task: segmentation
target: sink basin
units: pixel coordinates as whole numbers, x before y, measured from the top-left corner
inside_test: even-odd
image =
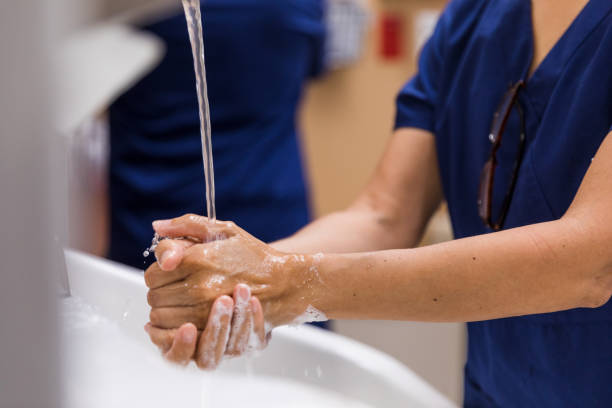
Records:
[[[68,249],[65,254],[72,298],[64,300],[64,332],[65,407],[176,406],[187,407],[226,406],[299,407],[309,406],[350,407],[453,407],[452,403],[408,368],[384,353],[345,337],[310,326],[275,328],[269,347],[258,355],[227,360],[216,372],[201,372],[194,367],[178,368],[164,362],[144,331],[143,326],[148,321],[149,307],[146,302],[146,290],[141,271]]]

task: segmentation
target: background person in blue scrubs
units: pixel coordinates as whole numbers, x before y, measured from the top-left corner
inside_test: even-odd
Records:
[[[420,57],[418,74],[402,88],[397,100],[396,130],[369,186],[349,209],[321,218],[287,239],[266,246],[233,224],[218,224],[229,239],[211,245],[165,240],[155,253],[163,262],[151,266],[145,274],[152,311],[148,334],[172,362],[194,360],[203,368],[215,367],[225,352],[236,355],[251,335],[265,342],[264,319],[272,328],[292,321],[311,306],[331,318],[470,322],[465,382],[465,407],[612,407],[612,209],[612,2],[608,0],[451,0]],[[412,250],[441,198],[447,199],[456,241]],[[186,217],[155,222],[155,230],[166,237],[194,236],[206,238],[213,228],[204,217]],[[253,333],[245,337],[243,326],[212,330],[208,322],[230,317],[234,313],[249,316]],[[210,290],[195,294],[188,289],[221,274],[228,279]],[[201,358],[215,349],[215,360]],[[198,328],[204,331],[198,343],[195,339]]]
[[[208,0],[202,2],[207,73],[213,135],[212,140],[216,180],[217,215],[221,219],[229,219],[244,226],[260,239],[268,242],[290,235],[309,221],[309,203],[296,126],[296,113],[305,83],[322,72],[325,35],[323,0]],[[168,50],[158,67],[114,102],[110,109],[110,239],[109,258],[141,269],[146,264],[141,252],[150,245],[153,232],[150,224],[154,219],[174,217],[186,212],[201,213],[206,209],[198,111],[192,55],[184,15],[181,13],[142,28],[162,38]]]

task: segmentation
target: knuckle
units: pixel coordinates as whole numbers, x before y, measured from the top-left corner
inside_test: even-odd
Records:
[[[146,286],[150,288],[154,287],[157,275],[161,270],[158,265],[157,262],[153,262],[147,269],[144,274],[144,279]]]
[[[206,301],[208,298],[206,289],[198,286],[191,286],[187,288],[186,293],[187,297],[191,300],[196,302],[197,303],[201,303],[202,301]]]
[[[159,294],[155,291],[153,290],[149,290],[147,294],[147,301],[149,305],[149,306],[154,307],[158,306],[160,302],[160,298]]]
[[[228,221],[223,224],[223,228],[221,230],[222,235],[225,236],[226,239],[232,236],[239,234],[241,230],[233,221]]]
[[[153,308],[150,312],[149,315],[149,319],[151,323],[154,326],[159,326],[162,320],[162,318],[161,314],[158,309]]]
[[[155,295],[150,291],[148,291],[147,294],[147,302],[149,305],[150,306],[154,306],[155,302],[154,301],[154,297]]]
[[[145,271],[144,276],[145,285],[150,288],[153,286],[154,282],[154,271],[153,266],[151,266]]]
[[[178,219],[176,220],[181,220],[181,222],[201,223],[206,219],[202,216],[191,213],[184,215]]]
[[[177,223],[187,221],[191,218],[195,216],[196,215],[192,213],[188,213],[176,218],[175,218],[171,221],[176,224]]]

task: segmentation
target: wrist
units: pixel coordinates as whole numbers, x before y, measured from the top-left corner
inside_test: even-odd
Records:
[[[295,292],[291,303],[297,306],[298,313],[295,318],[291,323],[296,324],[328,320],[328,316],[318,306],[327,303],[322,299],[327,296],[327,292],[324,278],[322,275],[321,265],[326,256],[320,253],[315,254],[292,254],[286,255],[286,263],[289,267],[288,270],[291,277],[292,286]]]
[[[372,272],[375,268],[376,262],[372,253],[350,253],[346,254],[329,254],[321,255],[312,266],[318,277],[311,289],[311,305],[331,319],[351,319],[366,316],[365,312],[369,311],[373,297],[372,294],[376,292],[376,281],[372,280],[373,276]]]
[[[325,254],[320,253],[306,256],[306,261],[302,273],[302,290],[305,301],[310,308],[310,314],[317,313],[325,317],[325,320],[335,318],[338,314],[343,303],[342,298],[344,295],[341,284],[344,275],[343,271],[350,270],[350,256],[343,254]]]

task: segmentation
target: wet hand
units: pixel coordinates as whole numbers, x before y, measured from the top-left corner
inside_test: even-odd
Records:
[[[279,252],[255,238],[230,222],[211,223],[203,216],[187,215],[170,221],[155,222],[154,226],[159,235],[171,238],[190,238],[177,241],[170,239],[163,240],[156,249],[156,256],[160,261],[151,265],[145,273],[145,282],[149,288],[148,301],[152,307],[150,323],[159,328],[176,328],[185,323],[192,323],[200,330],[204,330],[213,302],[219,297],[225,295],[231,296],[236,285],[244,283],[261,302],[266,320],[273,327],[292,322],[307,309],[311,286],[316,277],[316,272],[311,266],[313,256],[293,255]]]
[[[191,353],[202,367],[208,367],[208,363],[199,360],[211,360],[216,365],[223,354],[240,355],[255,344],[265,345],[266,335],[263,320],[264,313],[269,328],[294,321],[308,306],[309,284],[314,279],[313,269],[308,265],[309,257],[279,253],[231,223],[211,223],[203,217],[189,215],[174,220],[154,223],[154,227],[160,235],[172,238],[190,238],[178,240],[168,239],[161,242],[156,251],[158,263],[151,266],[145,273],[145,279],[150,289],[148,299],[153,308],[151,312],[151,324],[148,328],[152,339],[171,361],[187,362]],[[193,330],[205,330],[197,346],[192,338]],[[211,349],[216,350],[211,359]],[[255,297],[250,297],[249,289]],[[208,352],[209,358],[203,357]],[[245,335],[252,332],[257,334]]]
[[[160,350],[166,359],[177,364],[186,365],[193,359],[200,368],[209,370],[216,368],[225,356],[238,356],[250,351],[261,350],[267,345],[270,335],[266,334],[263,313],[258,298],[251,297],[249,288],[245,285],[238,285],[234,291],[234,299],[224,295],[214,302],[205,330],[200,331],[191,323],[183,324],[179,329],[160,329],[149,323],[144,327],[152,341]]]

